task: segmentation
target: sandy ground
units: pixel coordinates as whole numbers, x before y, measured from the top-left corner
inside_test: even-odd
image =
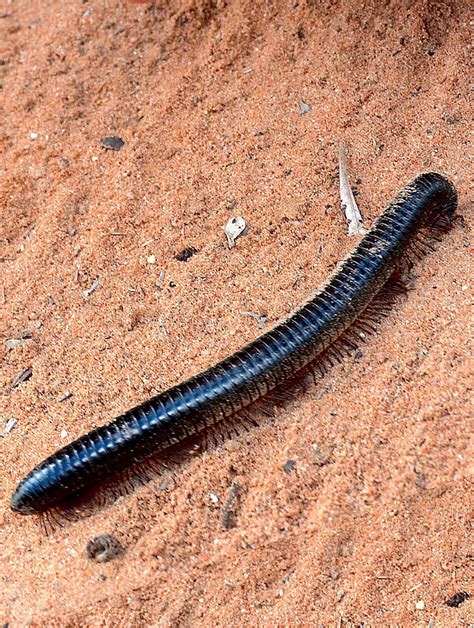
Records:
[[[470,527],[472,484],[469,318],[471,263],[468,134],[469,13],[467,1],[281,1],[169,0],[150,6],[108,1],[0,0],[0,249],[1,366],[0,428],[12,417],[18,424],[0,442],[0,621],[11,626],[345,625],[462,626],[474,622],[472,598],[454,609],[445,602],[459,590],[473,593]],[[44,536],[36,520],[11,513],[8,498],[23,475],[57,448],[135,404],[226,356],[260,334],[257,321],[241,314],[242,310],[267,316],[266,329],[301,303],[353,246],[338,202],[337,143],[343,138],[349,149],[349,169],[368,225],[399,188],[420,171],[431,169],[449,174],[459,191],[461,220],[434,253],[415,266],[415,289],[402,299],[357,361],[351,360],[249,432],[191,459],[165,484],[162,476],[108,507]],[[125,549],[122,557],[103,565],[84,556],[89,539],[111,533]],[[221,228],[235,214],[245,217],[250,232],[230,251]],[[234,506],[234,527],[224,528],[221,515],[233,483],[242,487]],[[99,141],[105,136],[121,136],[125,145],[118,151],[104,150]],[[32,377],[11,390],[11,380],[28,367]],[[174,256],[189,245],[199,251],[185,263]],[[98,276],[100,283],[87,300],[83,295]],[[300,115],[301,98],[311,109]],[[5,341],[24,337],[11,349]]]

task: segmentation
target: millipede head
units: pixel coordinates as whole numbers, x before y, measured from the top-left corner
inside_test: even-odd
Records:
[[[451,227],[455,217],[455,213],[458,206],[458,195],[454,186],[447,178],[440,174],[435,172],[427,172],[416,177],[412,184],[414,186],[415,194],[420,193],[420,195],[428,194],[430,202],[428,213],[425,222],[425,226],[431,229],[442,231],[446,231]]]

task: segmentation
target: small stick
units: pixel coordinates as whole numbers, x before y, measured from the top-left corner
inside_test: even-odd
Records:
[[[222,512],[222,524],[225,529],[230,529],[235,527],[235,503],[238,499],[240,495],[241,490],[241,486],[237,483],[233,482],[230,488],[228,497],[223,507]]]
[[[84,299],[88,299],[92,293],[96,290],[99,285],[101,279],[97,276],[90,288],[87,289],[82,292]]]
[[[342,205],[344,209],[345,215],[349,223],[348,228],[348,235],[364,234],[368,231],[361,224],[363,220],[348,181],[346,160],[344,143],[342,141],[339,146],[339,168],[340,190],[340,197]]]
[[[241,314],[248,317],[255,319],[258,323],[259,324],[259,328],[263,328],[268,318],[264,315],[254,314],[256,313],[244,311],[240,311]]]
[[[12,390],[18,386],[22,383],[28,380],[32,375],[32,369],[30,368],[26,368],[21,371],[12,381],[10,385],[10,390]]]

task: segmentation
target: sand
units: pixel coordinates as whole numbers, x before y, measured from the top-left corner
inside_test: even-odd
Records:
[[[367,625],[460,626],[474,622],[472,598],[453,608],[445,604],[452,594],[472,589],[472,446],[468,443],[472,425],[469,316],[471,265],[468,132],[469,2],[330,2],[271,2],[208,0],[164,0],[152,6],[109,1],[0,0],[0,254],[1,364],[0,429],[12,417],[18,423],[0,442],[0,622],[13,626]],[[114,504],[44,534],[35,518],[11,513],[8,500],[18,481],[37,463],[63,445],[128,408],[225,357],[261,333],[257,321],[241,312],[267,316],[266,330],[306,299],[353,246],[338,199],[337,148],[342,139],[348,147],[348,169],[366,225],[370,225],[397,191],[418,172],[431,169],[447,174],[459,190],[462,220],[413,271],[413,290],[399,300],[377,335],[362,346],[357,360],[350,359],[251,430],[193,457],[169,476],[159,476]],[[124,553],[105,564],[86,558],[87,543],[99,534],[113,535]],[[231,216],[244,216],[249,232],[229,251],[222,228]],[[223,509],[236,482],[241,488],[233,502],[233,527],[223,526]],[[105,150],[100,141],[105,136],[122,137],[121,150]],[[11,380],[28,367],[32,376],[11,390]],[[190,245],[198,251],[185,263],[174,256]],[[302,116],[301,100],[311,107]]]

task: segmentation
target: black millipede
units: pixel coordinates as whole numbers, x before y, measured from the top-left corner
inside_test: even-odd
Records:
[[[62,448],[33,469],[18,486],[11,499],[11,509],[22,514],[41,513],[61,506],[64,501],[107,480],[138,462],[146,460],[153,454],[167,450],[193,436],[221,423],[258,401],[313,364],[320,365],[338,355],[342,347],[354,347],[352,337],[358,338],[361,330],[373,330],[371,318],[384,291],[393,292],[400,270],[413,253],[418,256],[430,249],[430,236],[448,228],[453,219],[457,204],[457,191],[446,178],[436,173],[425,173],[418,176],[401,191],[355,248],[314,296],[288,318],[234,354],[201,373],[163,392]]]

